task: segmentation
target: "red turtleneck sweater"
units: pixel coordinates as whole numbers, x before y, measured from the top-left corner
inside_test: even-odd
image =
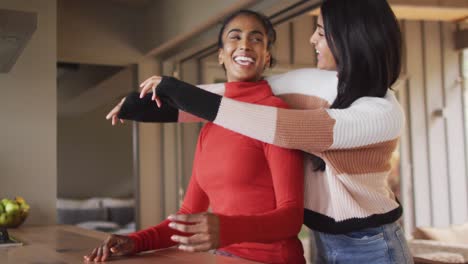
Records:
[[[303,222],[303,173],[302,154],[296,151],[281,148],[249,138],[223,128],[212,123],[207,123],[199,135],[194,161],[192,175],[184,201],[179,213],[188,214],[203,212],[210,206],[212,210],[220,218],[220,249],[243,258],[268,263],[305,263],[302,246],[297,236]],[[286,104],[272,94],[270,87],[266,81],[257,82],[236,82],[226,83],[225,96],[246,102],[286,108]],[[135,242],[137,252],[168,247],[176,244],[169,238],[177,232],[167,226],[170,221],[165,221],[157,226],[131,234],[130,236]]]

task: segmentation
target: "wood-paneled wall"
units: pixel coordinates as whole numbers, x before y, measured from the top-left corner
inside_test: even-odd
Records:
[[[452,23],[418,21],[403,21],[401,24],[404,37],[404,71],[407,79],[398,92],[400,102],[406,111],[407,121],[406,131],[402,139],[402,169],[403,201],[407,210],[414,210],[405,214],[406,218],[414,214],[414,219],[405,219],[412,224],[405,227],[420,226],[436,226],[441,227],[465,222],[467,218],[467,209],[468,205],[467,196],[467,184],[463,111],[463,89],[459,80],[461,64],[460,51],[454,50],[453,33],[457,26]]]

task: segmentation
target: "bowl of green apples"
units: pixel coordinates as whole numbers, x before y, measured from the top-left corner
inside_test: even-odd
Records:
[[[4,198],[0,202],[0,227],[11,228],[15,228],[21,225],[26,219],[29,213],[30,206],[26,202],[24,198],[18,196],[13,199]]]

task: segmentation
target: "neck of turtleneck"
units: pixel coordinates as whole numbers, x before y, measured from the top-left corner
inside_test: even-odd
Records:
[[[265,80],[254,82],[229,82],[225,83],[225,92],[224,96],[241,101],[245,102],[254,103],[262,100],[273,95],[271,89],[269,85]]]

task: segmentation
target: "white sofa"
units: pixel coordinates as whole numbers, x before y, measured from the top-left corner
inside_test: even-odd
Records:
[[[135,212],[134,199],[102,198],[96,197],[94,198],[84,199],[80,200],[76,199],[67,199],[59,198],[57,201],[57,222],[60,224],[65,224],[76,225],[88,229],[92,229],[106,232],[122,234],[130,233],[135,231],[135,225],[134,218]]]

